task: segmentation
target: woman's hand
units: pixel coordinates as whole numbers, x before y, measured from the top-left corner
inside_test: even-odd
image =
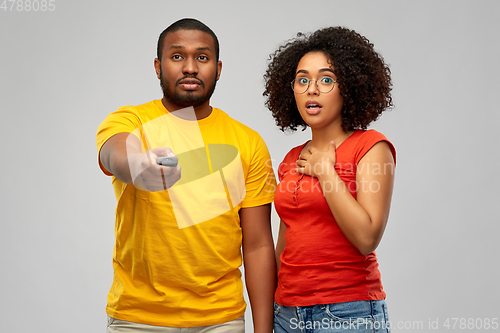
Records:
[[[336,148],[335,144],[332,140],[326,150],[320,150],[312,146],[302,151],[296,163],[297,164],[296,173],[303,174],[318,178],[323,175],[331,174],[334,170],[334,165],[336,162]]]

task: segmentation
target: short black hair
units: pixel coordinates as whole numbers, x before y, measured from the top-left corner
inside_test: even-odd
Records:
[[[213,31],[206,25],[200,21],[196,19],[192,18],[183,18],[173,23],[163,31],[160,35],[158,40],[157,51],[157,58],[161,61],[164,39],[167,34],[171,32],[175,32],[181,30],[197,30],[208,33],[213,37],[215,49],[216,60],[219,61],[219,42],[217,37]]]
[[[381,55],[374,50],[374,46],[367,38],[352,30],[342,27],[330,27],[318,30],[311,34],[298,33],[296,38],[286,42],[271,55],[267,70],[264,76],[265,82],[265,90],[263,94],[266,98],[265,104],[272,113],[277,125],[283,131],[287,130],[295,131],[299,125],[304,129],[308,126],[300,115],[290,83],[295,77],[295,72],[300,59],[309,52],[322,52],[328,59],[334,70],[344,102],[342,110],[342,126],[345,131],[357,129],[366,129],[369,124],[378,118],[383,111],[393,106],[391,94],[392,87],[391,72]]]

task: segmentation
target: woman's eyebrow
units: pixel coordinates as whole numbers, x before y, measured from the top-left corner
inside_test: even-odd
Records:
[[[334,71],[330,68],[323,68],[319,70],[319,73],[326,72],[332,72],[330,73],[334,74]],[[300,73],[308,74],[310,73],[306,70],[301,69],[296,72],[296,75]]]
[[[300,73],[308,74],[309,72],[306,70],[298,70],[296,73],[296,75]]]
[[[334,71],[330,68],[323,68],[319,70],[320,74],[322,72],[332,72],[330,73],[334,74]]]

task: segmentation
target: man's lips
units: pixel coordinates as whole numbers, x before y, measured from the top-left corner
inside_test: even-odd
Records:
[[[312,100],[310,100],[306,102],[306,110],[308,114],[313,115],[317,114],[321,111],[322,107],[322,105],[318,103],[319,102]]]
[[[192,78],[185,78],[178,81],[178,85],[180,85],[183,89],[188,90],[196,90],[199,86],[203,86],[203,84],[200,80]]]

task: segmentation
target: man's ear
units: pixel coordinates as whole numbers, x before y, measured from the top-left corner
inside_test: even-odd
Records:
[[[219,60],[217,64],[217,82],[219,79],[221,74],[222,68],[222,61]]]
[[[159,59],[157,58],[154,59],[154,64],[156,75],[157,73],[157,78],[160,79],[161,77],[160,78],[161,68],[161,63]]]

